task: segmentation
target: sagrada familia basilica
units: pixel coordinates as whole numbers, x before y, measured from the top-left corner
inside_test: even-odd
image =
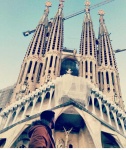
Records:
[[[79,53],[74,49],[72,50],[64,47],[64,30],[63,7],[63,0],[60,0],[57,12],[53,19],[49,20],[48,21],[49,7],[51,7],[51,2],[46,2],[46,6],[44,13],[37,26],[34,34],[31,40],[21,66],[20,72],[15,87],[14,85],[13,93],[8,104],[0,111],[0,148],[28,148],[29,138],[27,134],[30,124],[35,120],[39,119],[39,114],[43,111],[49,109],[53,110],[56,114],[55,119],[55,129],[53,130],[53,134],[57,148],[122,148],[126,147],[126,117],[124,105],[124,101],[122,99],[118,69],[116,63],[115,56],[107,28],[105,22],[103,9],[99,11],[99,29],[98,38],[96,38],[90,13],[90,4],[89,0],[85,1],[85,13],[80,40],[80,46]]]

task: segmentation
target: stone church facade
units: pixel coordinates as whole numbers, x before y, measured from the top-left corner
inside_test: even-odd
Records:
[[[99,11],[100,18],[99,21],[99,31],[98,38],[96,39],[90,12],[90,2],[87,0],[85,3],[85,16],[82,27],[82,31],[80,41],[80,50],[78,55],[77,50],[71,50],[63,47],[64,33],[63,6],[63,0],[60,0],[57,12],[53,19],[48,20],[49,8],[52,4],[48,1],[43,15],[38,24],[28,47],[26,54],[22,63],[21,68],[17,82],[15,86],[14,91],[9,104],[0,113],[0,148],[25,148],[28,146],[29,140],[27,133],[30,124],[35,120],[39,119],[39,114],[43,111],[49,109],[54,110],[56,115],[55,120],[55,129],[53,130],[53,134],[57,148],[113,148],[122,148],[126,147],[126,128],[125,124],[126,120],[126,116],[121,93],[118,69],[117,66],[108,31],[105,23],[103,10]]]

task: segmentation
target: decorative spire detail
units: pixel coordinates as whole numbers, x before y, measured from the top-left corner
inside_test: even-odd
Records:
[[[49,7],[53,6],[52,5],[52,3],[48,1],[48,2],[45,3],[46,8],[45,12],[48,13],[49,13]]]
[[[100,23],[104,23],[104,18],[103,17],[105,13],[103,10],[99,10],[98,15],[99,13],[100,17],[99,21]]]
[[[63,2],[65,2],[65,0],[59,0],[60,4],[59,2],[59,8],[63,9],[62,8],[64,7]]]
[[[85,12],[88,13],[90,12],[90,4],[91,4],[89,0],[86,0],[85,4],[86,8],[85,7]]]

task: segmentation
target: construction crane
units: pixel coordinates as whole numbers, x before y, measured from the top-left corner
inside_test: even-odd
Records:
[[[90,7],[91,10],[101,6],[109,3],[115,0],[106,0],[102,2],[101,2]],[[81,14],[85,12],[85,8],[84,10],[79,11],[71,15],[67,16],[64,18],[62,19],[65,20],[66,20]],[[27,36],[32,33],[35,32],[36,29],[33,30],[24,32],[22,33],[24,34],[22,35]]]
[[[94,9],[101,6],[111,2],[115,0],[104,0],[106,1],[101,2],[90,7],[90,10]],[[81,14],[85,12],[85,8],[84,10],[79,11],[75,13],[64,18],[62,19],[65,20],[66,20]]]
[[[118,49],[113,51],[116,53],[117,53],[121,52],[126,51],[126,49],[121,49],[123,50]]]

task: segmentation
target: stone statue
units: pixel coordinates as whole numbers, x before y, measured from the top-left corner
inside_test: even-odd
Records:
[[[65,132],[65,148],[67,148],[68,143],[69,135],[73,128],[71,128],[71,129],[67,131],[65,128],[66,127],[63,127]]]
[[[65,72],[68,74],[71,74],[72,73],[71,69],[69,69]]]
[[[56,143],[56,147],[59,148],[64,148],[64,143],[63,139],[58,139]]]

